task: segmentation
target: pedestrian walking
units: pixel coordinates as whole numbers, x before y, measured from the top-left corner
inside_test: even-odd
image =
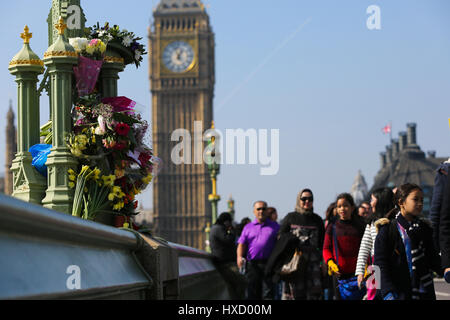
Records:
[[[251,222],[251,219],[247,217],[246,217],[241,220],[241,221],[236,227],[235,229],[236,233],[236,239],[238,240],[241,234],[243,229],[245,226],[246,225]]]
[[[376,222],[378,233],[375,243],[375,258],[374,264],[379,267],[381,274],[381,293],[384,300],[436,300],[433,281],[432,270],[442,276],[442,271],[439,255],[435,249],[432,236],[432,229],[429,222],[420,217],[423,207],[423,191],[418,185],[407,183],[398,188],[395,197],[396,207],[388,215],[392,220],[382,219]]]
[[[210,243],[211,253],[216,261],[221,263],[232,262],[236,261],[236,238],[235,233],[232,226],[232,216],[228,212],[224,212],[220,214],[215,223],[212,227],[210,233]]]
[[[360,246],[358,256],[356,269],[355,273],[358,278],[358,285],[361,289],[364,280],[371,276],[372,274],[367,274],[367,266],[373,264],[374,250],[375,245],[374,245],[377,233],[377,230],[375,226],[376,221],[386,216],[394,207],[394,194],[390,188],[377,188],[371,195],[371,201],[372,213],[367,220],[367,224],[365,230]],[[366,283],[367,293],[367,300],[374,300],[377,292],[376,285],[372,280],[370,283]]]
[[[325,213],[325,218],[324,225],[325,229],[327,228],[328,224],[333,223],[338,219],[337,214],[336,203],[334,202],[332,202],[328,207]]]
[[[322,272],[324,284],[324,300],[335,300],[336,295],[335,286],[333,280],[333,276],[328,274],[328,268],[326,264],[322,262]],[[325,219],[324,224],[325,230],[330,223],[332,224],[336,221],[337,217],[336,203],[332,202],[328,207],[325,213]]]
[[[295,211],[288,213],[281,223],[280,230],[280,237],[288,233],[293,234],[298,240],[296,249],[301,256],[301,268],[304,270],[299,270],[284,282],[282,300],[318,300],[323,298],[323,289],[321,268],[323,240],[325,231],[323,222],[321,217],[314,212],[313,205],[314,200],[312,191],[309,189],[304,189],[297,195]]]
[[[447,180],[443,191],[442,200],[442,205],[440,210],[439,231],[439,236],[441,252],[442,266],[445,272],[444,277],[447,283],[450,283],[450,174],[447,174],[446,178]]]
[[[253,206],[253,212],[255,216],[255,220],[247,224],[244,228],[238,241],[237,256],[237,264],[240,269],[245,268],[245,274],[248,281],[247,296],[249,300],[273,299],[273,285],[270,279],[265,276],[265,270],[268,258],[269,258],[277,240],[277,234],[279,230],[279,225],[268,218],[266,211],[268,204],[264,201],[256,201]]]
[[[274,288],[274,300],[281,300],[282,296],[282,291],[283,281],[279,280],[273,284]],[[270,219],[274,222],[278,224],[278,214],[276,208],[272,207],[268,207],[267,210],[267,214]],[[267,264],[266,267],[267,269]]]
[[[441,210],[445,195],[445,190],[447,183],[448,178],[447,177],[450,172],[450,157],[448,160],[440,164],[436,171],[436,175],[435,177],[433,191],[430,209],[430,219],[432,224],[433,230],[433,239],[436,250],[440,253],[440,242],[439,238],[440,230],[439,231]]]
[[[336,222],[328,225],[325,234],[323,249],[323,258],[328,267],[329,275],[333,275],[337,284],[336,299],[353,300],[363,299],[364,294],[364,290],[360,290],[357,283],[355,272],[360,243],[364,232],[365,225],[363,220],[358,216],[356,207],[352,196],[348,193],[343,193],[337,196],[336,202],[338,218]]]
[[[363,218],[368,218],[372,213],[371,207],[369,203],[370,202],[364,201],[359,205],[358,210],[358,215]]]
[[[272,207],[268,207],[267,210],[267,214],[270,219],[275,222],[278,223],[278,214],[276,208]]]

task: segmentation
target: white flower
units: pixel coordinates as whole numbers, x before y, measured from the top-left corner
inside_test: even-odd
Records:
[[[142,53],[140,50],[136,50],[135,55],[135,60],[138,61],[139,61],[140,57],[141,57]]]
[[[86,49],[88,42],[89,41],[85,38],[75,37],[77,38],[71,38],[70,37],[69,42],[75,50],[75,51],[80,52],[81,52]]]
[[[90,41],[86,38],[78,38],[78,42],[79,46],[82,51],[85,50],[89,42]]]
[[[127,37],[124,37],[122,43],[125,47],[129,47],[131,44],[133,39],[129,36],[125,36]]]
[[[106,126],[105,121],[102,115],[101,114],[98,118],[98,122],[99,126],[97,128],[96,126],[95,133],[96,135],[100,135],[100,136],[105,134],[106,132]]]

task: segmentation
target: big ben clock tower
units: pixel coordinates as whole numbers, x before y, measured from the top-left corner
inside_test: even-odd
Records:
[[[210,128],[213,116],[214,72],[214,35],[204,6],[200,0],[162,0],[153,12],[154,24],[149,32],[150,46],[150,72],[152,103],[153,151],[163,162],[162,168],[154,182],[153,204],[154,208],[155,233],[169,241],[201,249],[205,249],[205,224],[211,220],[211,207],[208,201],[208,196],[212,191],[206,163],[176,164],[171,159],[172,150],[181,141],[171,141],[171,135],[177,129],[185,129],[190,132],[192,138],[191,151],[194,160],[194,145],[201,143],[194,140],[194,121],[201,121],[203,130]],[[201,141],[202,150],[206,145]]]

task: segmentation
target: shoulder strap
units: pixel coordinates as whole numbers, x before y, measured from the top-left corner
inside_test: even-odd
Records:
[[[333,236],[334,250],[335,250],[336,264],[339,265],[338,258],[338,246],[337,242],[336,227],[336,223],[335,221],[332,225]]]

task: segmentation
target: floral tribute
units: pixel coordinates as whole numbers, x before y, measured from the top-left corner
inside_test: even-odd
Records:
[[[73,168],[68,171],[69,185],[75,192],[72,215],[86,219],[93,220],[101,213],[111,213],[129,217],[137,214],[138,201],[134,198],[143,191],[151,182],[159,159],[154,156],[150,147],[145,144],[144,138],[148,129],[148,124],[135,110],[136,102],[126,97],[101,98],[97,91],[96,86],[108,45],[115,42],[121,45],[121,50],[125,49],[132,53],[137,67],[142,60],[142,55],[146,53],[143,45],[137,42],[142,38],[136,38],[134,34],[125,30],[121,31],[117,25],[110,29],[108,23],[101,29],[97,23],[97,27],[86,29],[86,38],[76,38],[68,39],[79,55],[79,62],[74,71],[76,81],[77,95],[72,113],[73,121],[73,129],[67,138],[67,144],[73,156],[77,158],[79,164],[77,169]]]
[[[145,189],[152,180],[157,159],[153,155],[152,150],[144,143],[144,137],[148,129],[148,123],[134,110],[135,102],[125,97],[104,98],[99,103],[95,94],[81,98],[75,106],[73,114],[74,118],[73,132],[68,136],[68,145],[72,154],[79,160],[81,170],[78,174],[71,170],[69,172],[70,187],[76,188],[74,204],[72,214],[87,219],[94,219],[99,212],[110,212],[127,216],[134,215],[139,202],[134,198]]]
[[[146,50],[144,45],[138,42],[143,39],[141,37],[137,37],[134,33],[127,30],[126,29],[120,30],[119,26],[115,25],[112,27],[110,27],[108,22],[102,27],[98,24],[85,30],[86,37],[89,39],[98,39],[106,43],[113,43],[118,44],[122,46],[129,52],[132,57],[136,67],[139,67],[143,59],[143,55],[147,54]]]

